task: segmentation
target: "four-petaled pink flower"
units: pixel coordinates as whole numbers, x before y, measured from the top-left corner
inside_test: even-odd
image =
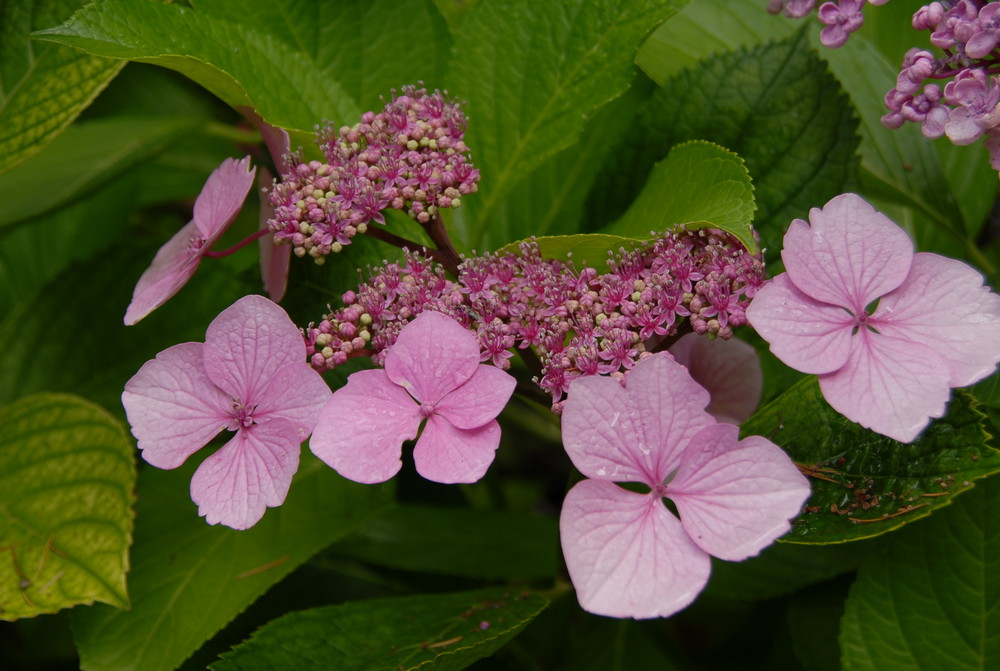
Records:
[[[416,469],[424,478],[443,483],[475,482],[482,477],[492,462],[500,439],[500,426],[495,419],[514,391],[515,379],[495,366],[480,364],[480,348],[475,336],[452,318],[438,312],[423,312],[403,329],[384,359],[384,369],[364,370],[351,374],[346,385],[336,392],[323,409],[310,443],[311,451],[345,477],[363,483],[384,482],[400,470],[402,442],[415,438],[422,421],[427,420],[413,453]]]
[[[969,385],[991,374],[1000,358],[1000,297],[983,285],[983,277],[964,263],[929,253],[914,253],[912,243],[904,231],[855,194],[843,194],[810,213],[810,223],[795,219],[785,236],[782,257],[787,272],[779,275],[758,291],[746,314],[753,327],[769,342],[772,352],[786,364],[805,373],[817,374],[824,397],[840,413],[863,426],[902,442],[912,442],[933,417],[942,417],[951,388]]]
[[[250,168],[250,156],[240,160],[226,159],[209,177],[194,204],[193,219],[160,248],[151,265],[139,279],[124,318],[125,325],[134,325],[177,293],[195,273],[202,258],[210,249],[213,243],[225,232],[241,210],[244,201],[254,181],[255,169]]]
[[[178,467],[225,428],[237,434],[198,466],[191,483],[191,496],[210,525],[220,523],[236,529],[250,528],[263,516],[266,508],[282,504],[298,466],[300,445],[310,434],[319,412],[331,395],[329,387],[305,361],[305,345],[300,333],[282,309],[262,296],[245,296],[217,316],[208,327],[205,343],[186,342],[167,349],[145,364],[127,383],[121,399],[144,460],[164,470]]]
[[[809,484],[784,452],[765,438],[753,435],[739,442],[737,426],[717,423],[704,409],[710,400],[707,392],[693,381],[685,369],[668,355],[658,354],[640,361],[625,377],[625,387],[610,377],[582,377],[571,382],[562,417],[563,442],[572,462],[588,479],[576,484],[566,496],[559,521],[563,555],[581,606],[589,612],[608,616],[642,618],[668,616],[688,605],[703,588],[710,574],[710,555],[735,562],[754,555],[790,529],[789,519],[797,514],[809,494]],[[616,482],[642,483],[651,489],[641,494],[618,486]],[[663,504],[662,497],[670,498],[679,513],[680,520]]]

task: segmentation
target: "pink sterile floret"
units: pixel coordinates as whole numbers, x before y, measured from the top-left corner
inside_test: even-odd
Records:
[[[422,420],[427,420],[413,453],[416,469],[424,478],[443,483],[475,482],[485,474],[500,443],[500,426],[495,419],[514,391],[515,379],[492,365],[480,364],[480,348],[476,337],[451,317],[430,311],[422,313],[403,328],[384,359],[384,369],[365,370],[351,374],[346,385],[335,393],[323,409],[309,445],[315,454],[345,477],[363,483],[383,482],[394,476],[400,468],[401,443],[416,437]]]
[[[250,156],[241,160],[227,159],[210,175],[195,202],[193,219],[160,248],[151,265],[139,279],[124,318],[125,325],[134,325],[177,293],[194,274],[202,258],[212,245],[228,228],[240,211],[254,180],[255,170],[250,168]]]
[[[738,425],[752,415],[760,402],[763,386],[763,375],[759,357],[753,347],[744,341],[734,338],[728,340],[707,338],[690,332],[682,337],[667,350],[675,360],[687,368],[693,380],[709,392],[711,400],[705,410],[718,421]]]
[[[227,308],[209,325],[204,343],[187,342],[164,350],[140,369],[127,383],[121,399],[144,460],[164,470],[176,468],[224,429],[237,432],[230,441],[200,464],[191,481],[191,496],[208,522],[246,530],[262,518],[266,508],[282,504],[298,466],[300,445],[310,434],[319,412],[332,393],[322,379],[305,361],[305,347],[300,333],[282,309],[262,296],[246,296]]]
[[[735,562],[754,555],[790,529],[789,519],[797,514],[809,494],[809,484],[784,452],[766,439],[755,435],[739,441],[736,426],[718,423],[704,410],[710,395],[692,380],[685,368],[664,353],[641,360],[625,377],[625,387],[612,377],[582,377],[572,381],[561,420],[565,449],[578,470],[589,478],[575,485],[566,496],[560,518],[560,534],[564,557],[581,606],[589,612],[608,616],[642,618],[669,616],[691,603],[709,579],[710,555]],[[651,488],[646,494],[620,488],[615,482],[638,482]],[[679,513],[680,520],[663,504],[662,497],[670,498]]]
[[[746,314],[753,327],[768,341],[774,354],[792,368],[818,376],[823,395],[838,412],[861,425],[901,442],[913,441],[933,417],[942,417],[951,388],[969,385],[992,373],[1000,357],[1000,297],[984,286],[982,276],[964,263],[929,253],[915,253],[907,233],[855,194],[843,194],[810,213],[810,223],[795,219],[785,236],[782,257],[786,270],[758,291]]]

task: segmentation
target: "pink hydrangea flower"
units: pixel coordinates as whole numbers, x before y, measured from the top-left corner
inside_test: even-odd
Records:
[[[756,409],[760,401],[763,385],[763,375],[759,357],[753,347],[744,341],[735,338],[727,339],[712,339],[689,332],[667,350],[677,362],[685,366],[694,381],[709,392],[711,400],[705,410],[718,421],[738,425],[750,417]]]
[[[710,555],[735,562],[750,557],[788,531],[790,518],[797,514],[810,492],[807,481],[783,451],[766,439],[755,435],[739,441],[736,426],[717,423],[705,410],[710,394],[694,382],[682,365],[663,353],[641,360],[625,377],[625,387],[611,377],[581,377],[571,383],[562,418],[563,445],[576,467],[588,478],[574,486],[566,496],[560,518],[560,533],[564,557],[581,606],[589,612],[608,616],[641,618],[666,617],[687,606],[706,584],[710,571]],[[651,489],[646,494],[625,490],[615,482],[641,483]],[[663,504],[662,497],[670,498],[679,513],[680,520]]]
[[[203,256],[208,252],[212,245],[228,228],[240,211],[254,180],[255,170],[250,168],[250,156],[240,160],[226,159],[209,177],[195,202],[193,219],[160,248],[151,265],[139,279],[124,318],[125,325],[134,325],[177,293],[194,274]]]
[[[991,374],[1000,358],[1000,297],[984,286],[982,276],[966,264],[930,253],[914,253],[912,243],[904,231],[855,194],[843,194],[810,213],[810,223],[795,219],[785,236],[782,256],[786,271],[759,290],[746,313],[751,325],[769,342],[772,352],[786,364],[805,373],[817,374],[825,399],[840,413],[863,426],[902,442],[912,442],[932,418],[943,416],[951,387],[967,386]]]
[[[245,296],[217,316],[208,327],[204,343],[188,342],[168,348],[149,361],[127,382],[121,399],[144,459],[155,467],[173,470],[225,429],[236,432],[229,442],[201,463],[191,481],[191,496],[208,522],[246,530],[262,518],[266,508],[282,505],[298,465],[300,445],[307,438],[331,392],[318,373],[305,362],[305,346],[300,333],[282,309],[262,296]]]
[[[416,470],[427,479],[443,483],[475,482],[482,477],[491,463],[500,439],[500,426],[495,419],[514,391],[515,379],[495,366],[480,364],[480,347],[474,334],[444,314],[429,311],[422,313],[403,328],[384,359],[384,369],[364,370],[351,374],[346,385],[335,393],[323,409],[310,444],[313,453],[345,477],[363,483],[384,482],[400,470],[402,442],[416,438],[421,423],[427,419],[413,452]]]

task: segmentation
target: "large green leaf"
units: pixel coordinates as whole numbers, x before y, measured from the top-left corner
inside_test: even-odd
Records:
[[[494,248],[516,237],[498,214],[506,198],[516,198],[516,185],[545,160],[578,140],[587,119],[600,107],[623,93],[633,79],[635,51],[645,35],[682,6],[686,0],[655,1],[651,0],[574,0],[570,2],[537,2],[533,0],[477,3],[463,18],[454,42],[450,90],[469,102],[470,124],[465,138],[483,175],[476,198],[463,199],[463,208],[470,208],[468,219],[476,228],[461,232],[465,246]]]
[[[40,153],[14,171],[0,175],[0,201],[6,204],[0,212],[0,229],[59,209],[89,194],[97,187],[135,167],[194,129],[195,120],[175,119],[114,118],[80,123],[70,128]]]
[[[855,155],[857,122],[848,100],[825,66],[812,51],[804,34],[800,32],[777,42],[711,57],[675,75],[643,105],[621,151],[612,156],[589,196],[587,212],[594,224],[616,218],[648,182],[651,169],[678,143],[694,139],[710,140],[740,155],[752,179],[757,210],[753,225],[761,237],[761,245],[775,256],[790,220],[807,215],[810,207],[817,207],[855,183],[858,161]],[[702,194],[685,194],[692,200]]]
[[[524,580],[554,577],[557,571],[558,543],[557,523],[554,519],[506,512],[408,505],[388,510],[365,523],[356,535],[347,539],[336,548],[338,553],[361,559],[374,564],[415,571],[493,579],[499,578]]]
[[[996,669],[1000,663],[1000,525],[995,514],[1000,504],[1000,481],[994,478],[982,481],[948,508],[890,538],[883,552],[865,562],[850,593],[841,625],[841,646],[844,670],[854,671],[947,669],[953,671]]]
[[[289,614],[262,627],[250,640],[235,648],[210,667],[213,671],[248,671],[252,669],[296,669],[300,671],[336,669],[340,671],[391,671],[417,669],[455,671],[491,654],[518,633],[548,605],[548,598],[527,591],[500,588],[454,594],[414,596],[348,603]]]
[[[79,0],[55,0],[43,3],[32,0],[8,0],[0,4],[0,174],[35,154],[72,122],[120,70],[122,63],[88,55],[66,46],[42,43],[29,39],[30,31],[50,26],[65,19],[82,4]]]
[[[572,261],[578,269],[587,266],[602,270],[607,269],[608,252],[615,252],[622,248],[629,249],[642,242],[642,238],[648,238],[648,231],[637,238],[600,233],[557,236],[543,236],[532,239],[537,243],[542,258]],[[522,240],[506,245],[498,251],[502,253],[517,253]]]
[[[388,487],[360,485],[346,481],[304,450],[301,466],[284,505],[269,511],[255,527],[243,532],[204,523],[189,497],[189,484],[194,468],[193,463],[175,471],[145,470],[140,474],[135,539],[129,583],[132,606],[128,613],[101,606],[74,613],[74,630],[83,669],[90,671],[134,670],[165,671],[176,668],[202,644],[274,584],[322,548],[346,534],[385,504]]]
[[[785,449],[809,477],[814,491],[802,515],[794,521],[791,532],[782,540],[794,543],[819,544],[845,542],[879,535],[921,518],[949,504],[955,496],[971,488],[972,481],[1000,471],[1000,452],[987,445],[987,435],[982,426],[983,414],[976,409],[976,401],[965,391],[955,391],[946,416],[931,423],[919,439],[910,444],[902,444],[858,426],[832,409],[823,398],[815,376],[804,379],[751,417],[742,427],[744,435],[761,434]]]
[[[654,166],[642,191],[622,217],[606,228],[604,232],[631,237],[648,237],[650,233],[666,231],[681,225],[687,228],[718,228],[731,233],[752,252],[758,250],[751,226],[755,208],[754,189],[742,159],[726,149],[708,142],[692,141],[674,147],[666,158]]]
[[[100,601],[120,609],[129,606],[125,577],[129,564],[135,473],[132,446],[120,424],[99,407],[69,395],[42,394],[26,397],[0,411],[0,619],[7,620],[49,613],[71,606]]]

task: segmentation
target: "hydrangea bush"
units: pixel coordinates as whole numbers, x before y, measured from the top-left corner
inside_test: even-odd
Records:
[[[42,10],[27,0],[13,0],[3,22],[0,188],[0,270],[4,274],[0,404],[0,667],[92,670],[255,669],[851,669],[991,668],[999,663],[1000,541],[991,517],[999,505],[1000,228],[997,223],[1000,2],[629,0],[325,3],[312,0],[179,3],[57,0]]]

